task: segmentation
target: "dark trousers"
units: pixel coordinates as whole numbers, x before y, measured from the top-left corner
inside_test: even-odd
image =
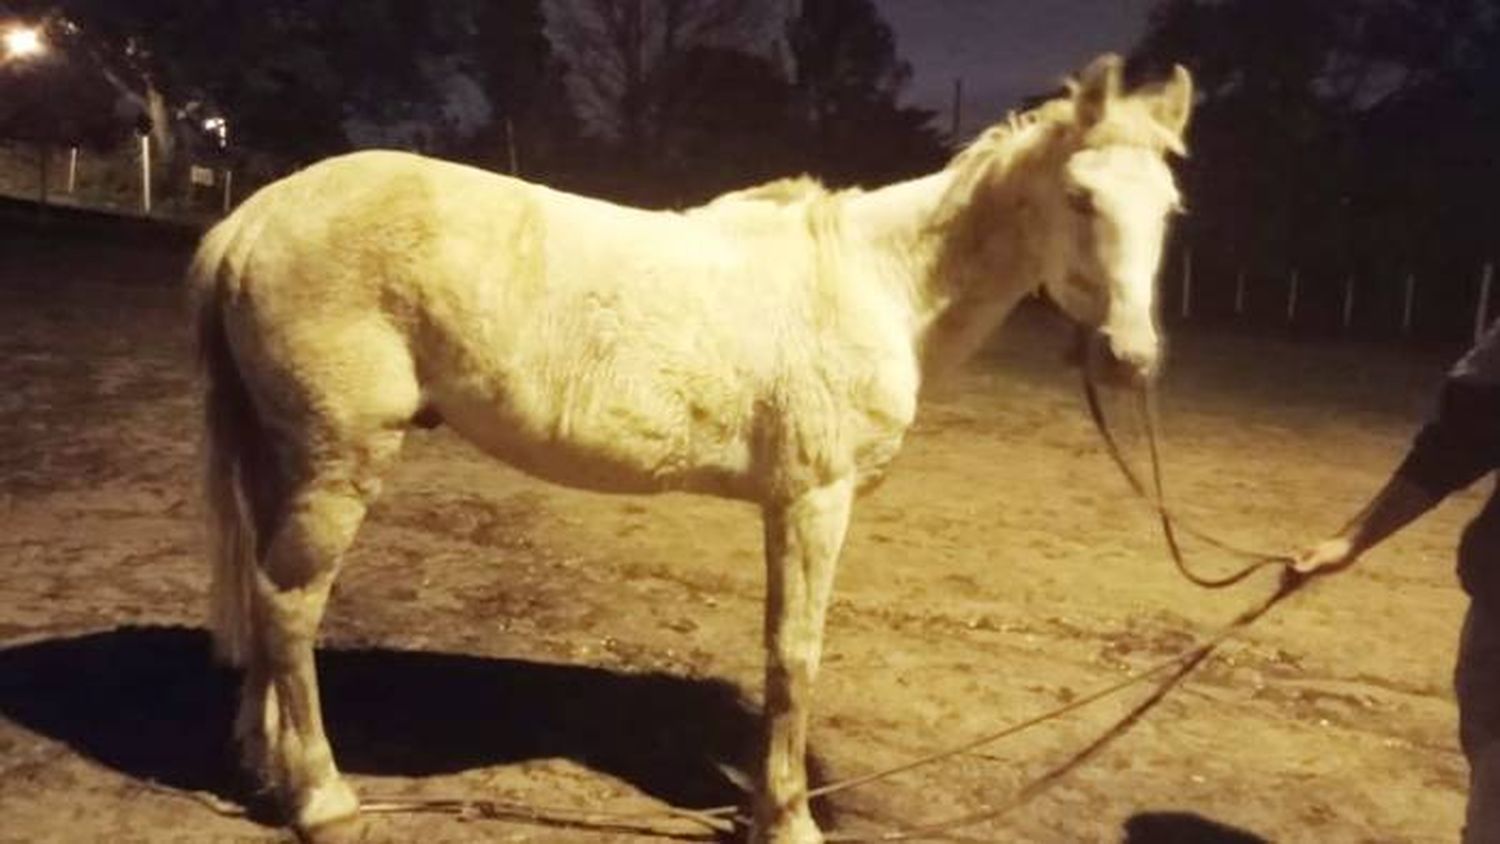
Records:
[[[1455,674],[1455,685],[1460,715],[1460,742],[1470,767],[1470,788],[1463,840],[1464,844],[1500,844],[1500,612],[1472,601],[1463,626]]]

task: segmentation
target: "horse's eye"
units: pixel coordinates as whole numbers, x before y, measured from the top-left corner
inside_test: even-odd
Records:
[[[1073,188],[1066,191],[1066,199],[1069,206],[1076,212],[1082,215],[1093,215],[1096,210],[1093,194],[1085,188]]]

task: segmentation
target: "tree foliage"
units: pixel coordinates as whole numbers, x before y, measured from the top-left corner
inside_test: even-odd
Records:
[[[88,55],[127,98],[133,93],[143,104],[154,94],[167,103],[163,113],[149,115],[156,125],[204,112],[226,113],[237,145],[286,161],[305,161],[360,144],[387,142],[450,154],[506,116],[519,116],[540,102],[550,72],[555,74],[543,28],[540,0],[451,0],[435,4],[380,0],[65,0],[35,8],[70,55]]]
[[[802,0],[799,13],[786,23],[787,39],[793,59],[795,86],[809,128],[809,157],[811,168],[835,182],[883,181],[933,169],[946,155],[944,139],[930,126],[933,112],[899,105],[897,98],[911,77],[911,66],[899,57],[894,33],[870,0]]]
[[[42,66],[26,81],[0,73],[0,85],[28,95],[0,99],[0,136],[39,135],[71,143],[91,125],[118,136],[140,125],[151,127],[164,158],[193,159],[212,152],[217,143],[201,131],[205,117],[227,117],[231,149],[270,175],[349,148],[396,146],[506,170],[517,164],[524,174],[563,186],[652,204],[685,204],[749,182],[807,171],[839,184],[884,181],[935,167],[948,153],[927,112],[904,107],[897,100],[911,70],[899,57],[894,35],[870,0],[812,0],[772,4],[759,0],[378,0],[16,0],[17,11],[47,22],[58,51],[46,85],[37,84]]]
[[[1478,262],[1493,257],[1493,216],[1486,211],[1500,179],[1500,4],[1500,0],[1165,0],[1154,12],[1147,36],[1133,57],[1133,69],[1149,76],[1179,61],[1192,68],[1202,93],[1185,174],[1193,207],[1187,234],[1206,249],[1230,250],[1243,261],[1298,266],[1338,265],[1346,273],[1398,275],[1415,269],[1442,280],[1471,275]]]
[[[638,162],[655,155],[669,110],[664,108],[669,86],[681,84],[680,74],[687,53],[708,47],[752,52],[763,18],[763,4],[755,0],[555,0],[553,27],[569,67],[573,90],[585,114],[601,131],[617,142],[621,154]]]
[[[802,171],[815,174],[835,184],[878,183],[935,168],[948,155],[944,139],[930,127],[932,113],[899,105],[898,98],[912,71],[898,55],[895,35],[869,0],[805,0],[783,6],[784,17],[770,17],[771,4],[741,0],[566,0],[556,30],[585,114],[602,133],[600,160],[619,181],[614,192],[652,202],[681,203],[748,181]]]

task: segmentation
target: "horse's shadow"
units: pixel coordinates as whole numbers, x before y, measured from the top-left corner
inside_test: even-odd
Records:
[[[1123,844],[1266,844],[1267,840],[1253,833],[1226,825],[1191,813],[1181,812],[1153,812],[1134,815],[1125,823]]]
[[[327,726],[343,770],[362,774],[423,776],[540,758],[566,758],[621,779],[674,806],[701,807],[742,802],[743,794],[721,771],[721,764],[749,772],[759,731],[758,718],[733,685],[717,681],[441,653],[368,649],[319,651],[318,659]],[[247,794],[232,758],[230,734],[236,682],[232,672],[210,666],[208,635],[198,629],[134,627],[13,647],[0,652],[0,714],[130,776],[243,801]],[[817,779],[816,759],[809,771]]]

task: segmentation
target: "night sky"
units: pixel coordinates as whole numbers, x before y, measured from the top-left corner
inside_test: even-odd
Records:
[[[950,114],[954,77],[964,79],[964,114],[959,137],[966,137],[1001,117],[1023,97],[1049,90],[1062,78],[1104,51],[1127,52],[1142,33],[1152,3],[1147,0],[874,0],[896,32],[900,54],[912,65],[915,74],[906,94],[907,101],[942,112],[938,124],[947,129]]]

